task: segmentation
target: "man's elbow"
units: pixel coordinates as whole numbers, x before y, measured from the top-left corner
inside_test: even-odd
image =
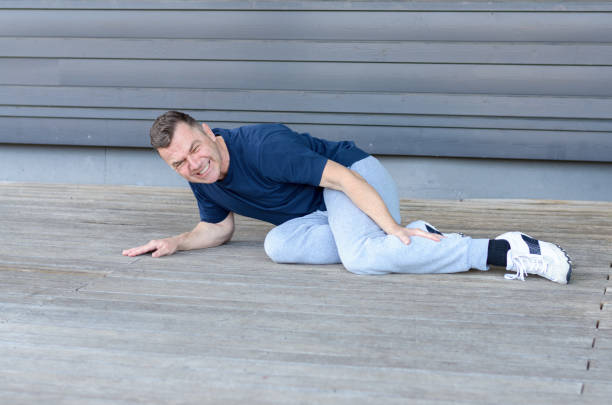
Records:
[[[230,212],[226,218],[222,221],[214,225],[216,227],[215,232],[216,235],[215,240],[215,246],[221,245],[228,242],[232,237],[234,232],[235,226],[233,213]]]
[[[212,243],[213,246],[219,246],[226,243],[231,240],[234,232],[234,226],[233,221],[228,221],[224,223],[217,224],[214,234],[214,239]]]
[[[231,228],[227,229],[225,233],[222,235],[221,242],[220,244],[224,244],[230,241],[233,236],[235,228],[232,226]]]

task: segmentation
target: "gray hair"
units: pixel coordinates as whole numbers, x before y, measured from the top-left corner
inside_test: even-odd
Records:
[[[194,118],[187,114],[177,111],[168,111],[156,119],[150,130],[150,138],[151,144],[155,149],[168,147],[171,143],[174,132],[178,123],[182,122],[203,132],[198,122]]]

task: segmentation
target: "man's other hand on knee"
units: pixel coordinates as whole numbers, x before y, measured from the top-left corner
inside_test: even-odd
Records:
[[[407,245],[411,243],[410,238],[414,236],[426,238],[438,242],[445,236],[434,233],[427,232],[417,228],[407,228],[398,226],[398,228],[390,234],[400,239],[403,243]]]

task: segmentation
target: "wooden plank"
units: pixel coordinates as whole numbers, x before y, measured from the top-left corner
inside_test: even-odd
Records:
[[[58,306],[48,303],[42,307],[37,303],[28,304],[26,298],[23,304],[12,304],[8,296],[1,305],[8,323],[57,324],[74,327],[101,327],[127,331],[140,330],[155,331],[163,325],[181,330],[196,322],[201,334],[213,327],[219,333],[232,335],[235,330],[263,329],[271,333],[284,333],[290,331],[297,331],[318,336],[328,335],[339,336],[348,334],[358,341],[363,337],[382,338],[381,342],[387,338],[400,339],[404,342],[416,345],[420,342],[440,342],[446,345],[461,341],[467,344],[482,340],[493,341],[500,345],[516,344],[516,333],[544,352],[549,345],[586,349],[585,356],[590,353],[594,329],[580,326],[561,326],[549,324],[534,325],[498,324],[493,329],[491,323],[484,321],[458,321],[454,320],[386,317],[384,313],[368,316],[346,312],[341,315],[322,313],[286,313],[280,309],[275,311],[245,310],[200,307],[191,309],[170,307],[159,308],[155,311],[137,311],[133,306],[114,305],[112,311],[107,308],[81,308],[69,306]],[[383,357],[391,362],[399,361],[410,362],[411,358],[400,359],[391,355]],[[282,305],[280,297],[274,297],[274,301]],[[87,286],[78,290],[86,290]]]
[[[271,61],[326,61],[406,63],[451,63],[528,65],[533,64],[562,65],[612,65],[612,45],[605,43],[581,43],[477,42],[367,41],[327,41],[270,39],[266,40],[197,39],[127,38],[12,37],[1,37],[0,44],[4,57],[55,58],[133,59]]]
[[[132,259],[124,258],[123,263],[103,270],[98,262],[86,260],[83,267],[64,263],[56,267],[46,266],[35,267],[35,258],[26,266],[7,266],[0,274],[5,283],[13,285],[33,285],[46,282],[52,276],[74,278],[80,293],[88,297],[130,302],[135,301],[171,304],[176,297],[182,304],[207,306],[222,305],[227,308],[247,309],[251,304],[272,311],[280,304],[287,310],[295,311],[340,313],[353,306],[359,314],[375,314],[378,308],[388,316],[415,317],[422,319],[440,318],[475,320],[484,317],[503,322],[510,322],[517,317],[510,304],[518,299],[526,300],[530,297],[546,300],[559,297],[562,302],[535,308],[518,318],[528,322],[533,318],[546,318],[596,326],[595,319],[600,320],[599,307],[600,298],[592,285],[575,282],[571,289],[553,285],[535,277],[528,285],[505,281],[497,271],[452,277],[445,275],[421,277],[390,276],[391,280],[369,280],[347,273],[340,265],[328,266],[275,266],[265,259],[261,247],[257,247],[258,258],[253,254],[251,261],[270,266],[269,271],[244,269],[244,263],[218,260],[202,260],[203,264],[189,268],[180,262],[157,261],[154,266],[167,268],[166,272],[145,269]],[[457,291],[474,285],[494,288],[501,291],[489,295],[492,302],[471,301],[469,292]],[[428,286],[434,281],[442,296],[431,302]],[[316,302],[322,292],[336,296],[323,304]],[[400,309],[406,293],[410,293],[411,309]],[[362,301],[351,305],[350,298],[355,292],[363,295]],[[98,272],[89,271],[85,266],[98,264]],[[283,298],[290,291],[293,301],[288,302]],[[218,263],[227,263],[227,269],[221,270]],[[282,277],[290,273],[291,280]],[[591,320],[581,318],[588,315]],[[462,300],[461,306],[455,303]],[[177,274],[171,276],[173,269]],[[233,250],[241,248],[235,245]],[[256,293],[253,288],[262,292]]]
[[[120,255],[123,242],[110,249],[100,249],[94,245],[90,250],[69,248],[69,253],[61,255],[62,245],[60,244],[20,262],[18,256],[2,255],[7,258],[4,270],[36,274],[40,272],[64,274],[81,273],[106,274],[110,278],[120,278],[121,280],[104,280],[89,286],[87,291],[132,294],[153,294],[162,287],[167,295],[198,299],[201,291],[207,291],[207,298],[243,301],[265,302],[267,296],[274,302],[288,291],[305,303],[322,291],[338,294],[338,300],[329,301],[330,305],[345,305],[344,300],[354,292],[366,293],[372,286],[368,278],[360,277],[347,272],[339,265],[326,266],[304,265],[274,265],[264,254],[261,243],[252,243],[250,248],[243,243],[233,243],[208,254],[178,254],[175,259],[127,258]],[[450,277],[446,275],[406,278],[398,277],[388,281],[376,281],[376,289],[364,299],[363,305],[394,305],[403,300],[402,292],[410,289],[414,301],[428,302],[428,283],[436,282],[444,296],[438,299],[440,304],[451,304],[457,298],[470,298],[470,293],[457,291],[457,287],[482,283],[489,284],[500,290],[489,296],[501,302],[491,306],[482,304],[483,310],[512,302],[513,297],[525,299],[534,296],[548,299],[552,296],[563,296],[564,303],[541,309],[549,316],[564,316],[585,308],[579,302],[590,303],[595,314],[601,300],[601,294],[594,281],[586,283],[582,281],[571,288],[552,285],[541,278],[534,278],[529,285],[504,281],[501,269],[495,269],[488,273],[475,272],[459,277]],[[245,260],[227,261],[226,256],[237,249],[245,252],[245,257],[257,271],[245,267]],[[45,258],[62,255],[57,265],[41,265]],[[11,246],[16,255],[23,254],[28,251],[18,245]],[[79,263],[78,259],[89,252],[96,255]],[[255,284],[261,291],[260,296],[250,289]],[[292,274],[291,282],[281,276],[286,273]],[[107,267],[102,267],[104,257],[108,258]],[[468,303],[466,308],[473,308],[474,303]],[[317,282],[309,281],[315,275]],[[214,291],[219,287],[224,287],[219,291]]]
[[[263,275],[257,280],[240,277],[238,271],[233,281],[211,283],[215,288],[236,293],[241,290],[235,285],[248,283],[255,288],[260,288],[268,281],[276,284],[273,290],[268,289],[260,296],[216,293],[205,296],[194,294],[194,288],[181,293],[171,288],[151,290],[151,282],[147,283],[148,292],[134,286],[134,281],[120,279],[100,286],[93,280],[77,283],[76,288],[68,287],[63,290],[39,290],[33,299],[64,306],[79,305],[98,307],[103,306],[105,301],[110,301],[118,308],[144,308],[151,311],[158,310],[162,312],[211,310],[218,307],[228,311],[261,311],[272,314],[284,312],[307,316],[319,313],[331,316],[343,316],[351,309],[360,316],[373,317],[379,316],[391,320],[406,321],[415,320],[426,324],[440,322],[445,325],[462,324],[504,324],[537,326],[543,323],[553,322],[560,326],[572,328],[577,327],[595,328],[597,316],[594,303],[585,294],[564,296],[564,305],[550,305],[535,309],[526,314],[518,315],[508,308],[512,306],[511,287],[498,287],[509,290],[508,294],[492,297],[493,303],[479,303],[471,300],[464,294],[454,294],[446,285],[451,280],[442,278],[428,280],[439,285],[440,294],[445,297],[432,302],[428,300],[423,288],[409,284],[403,285],[403,291],[411,296],[410,309],[402,311],[397,308],[402,305],[401,290],[377,286],[369,296],[362,288],[355,288],[364,298],[361,304],[350,305],[350,285],[356,285],[347,273],[338,273],[338,281],[331,280],[326,284],[317,285],[304,283],[303,289],[310,291],[297,295],[289,302],[280,290],[283,286],[268,275]],[[14,291],[20,294],[29,289],[28,278],[22,276],[15,280],[8,281],[4,292],[9,295]],[[323,293],[337,294],[338,298],[325,305],[318,303],[315,288]],[[545,300],[548,296],[527,291],[514,291],[516,299],[526,300],[530,296]],[[494,284],[484,280],[472,280],[471,285],[478,285],[484,288]],[[469,286],[466,279],[459,278],[458,287]],[[288,285],[285,290],[293,293],[297,286]],[[343,280],[349,285],[345,288],[338,288]],[[315,273],[311,273],[310,278],[320,277]]]
[[[227,387],[235,382],[245,384],[236,387],[238,393],[248,391],[249,382],[255,377],[260,379],[264,376],[269,376],[271,387],[281,390],[291,387],[296,389],[308,387],[314,393],[323,393],[335,387],[339,390],[351,390],[359,397],[370,397],[377,393],[381,394],[386,390],[389,397],[403,397],[410,396],[415,387],[400,382],[393,378],[387,381],[377,378],[379,376],[355,378],[355,370],[364,367],[352,366],[353,371],[343,377],[337,373],[329,372],[324,373],[335,379],[326,381],[320,376],[313,376],[306,373],[294,375],[288,373],[287,369],[291,370],[292,363],[301,363],[297,361],[270,361],[269,375],[264,369],[250,373],[215,370],[212,366],[216,357],[219,365],[234,364],[243,369],[253,369],[252,363],[264,363],[256,359],[236,359],[203,355],[199,361],[186,361],[190,366],[187,372],[184,370],[173,373],[177,362],[183,360],[179,354],[166,353],[163,351],[158,354],[152,354],[156,359],[147,363],[166,365],[162,370],[171,373],[167,377],[176,385],[184,385],[199,378],[205,381],[211,381],[211,389]],[[98,357],[109,357],[109,365],[95,370],[83,370],[83,365],[70,366],[77,361],[56,359],[49,359],[50,356],[42,354],[36,355],[42,363],[53,364],[57,369],[56,374],[59,379],[74,377],[76,371],[81,369],[84,376],[100,382],[107,380],[112,366],[124,372],[130,370],[144,380],[162,378],[160,371],[152,369],[148,371],[140,371],[142,362],[137,362],[132,366],[116,364],[117,350],[106,350],[83,348],[81,356]],[[576,380],[568,379],[562,383],[557,381],[541,391],[542,394],[561,393],[568,395],[576,395],[579,384]],[[472,391],[481,391],[483,382],[498,383],[504,376],[497,375],[478,381],[483,373],[474,373],[473,377],[476,381],[456,390],[459,395]],[[525,393],[537,389],[538,385],[533,377],[516,375],[526,384]],[[444,399],[449,393],[434,394],[433,389],[423,387],[423,393],[432,399]],[[30,362],[22,362],[13,373],[19,374],[29,371],[32,366]],[[406,378],[413,374],[425,374],[420,370],[407,370],[403,373]],[[449,373],[449,382],[455,383],[463,380]],[[325,365],[307,364],[314,369],[324,369]],[[57,348],[69,359],[75,355]],[[57,346],[52,344],[42,345],[52,351]],[[350,369],[338,363],[337,369]],[[126,353],[128,359],[135,357]],[[510,391],[514,388],[510,386],[506,390]],[[417,377],[416,381],[426,379]],[[286,368],[282,363],[288,363]],[[101,361],[95,361],[96,365]]]
[[[612,394],[612,383],[606,382],[586,382],[585,385],[583,395],[586,400],[595,400],[604,401],[600,403],[602,403],[608,400]]]
[[[39,237],[32,237],[40,232],[36,225],[29,225],[27,216],[19,216],[17,208],[5,213],[16,217],[14,221],[7,222],[6,229],[16,239],[5,242],[4,252],[7,258],[15,255],[18,264],[18,256],[23,249],[27,250],[33,243],[38,247],[37,251],[29,254],[33,257],[44,257],[53,249],[59,250],[63,243],[69,244],[77,255],[99,246],[106,255],[112,246],[119,251],[129,244],[143,243],[145,238],[163,237],[170,234],[179,233],[191,228],[198,220],[197,209],[191,204],[175,214],[141,216],[134,211],[125,211],[125,214],[134,215],[137,220],[123,221],[117,217],[118,213],[112,210],[104,210],[93,219],[88,209],[57,212],[51,217],[47,216],[44,209],[27,209],[28,214],[32,217],[39,217],[41,221],[45,221],[53,228]],[[456,216],[456,227],[447,230],[463,231],[476,237],[490,238],[502,233],[506,230],[520,228],[540,238],[554,241],[565,246],[576,262],[599,261],[605,266],[609,257],[605,244],[585,250],[571,240],[561,239],[554,233],[533,233],[529,227],[530,217],[524,217],[521,222],[510,224],[488,224],[489,228],[476,231],[479,224],[475,224],[470,227],[465,227],[466,219]],[[260,256],[260,250],[267,232],[272,226],[268,224],[261,226],[238,220],[239,227],[230,245],[201,252],[181,253],[180,257],[185,257],[185,264],[182,258],[176,259],[190,267],[189,256],[196,255],[209,260],[223,257],[225,250],[240,246],[246,254]],[[605,226],[597,225],[595,218],[582,225],[590,229],[585,233],[589,237],[596,237],[597,232],[605,232]],[[607,274],[607,268],[590,267],[582,270],[603,280]],[[62,228],[86,234],[72,241],[63,238]],[[164,209],[164,206],[149,206],[150,209]],[[266,267],[266,260],[262,257],[263,261],[256,263]],[[431,218],[429,214],[420,214],[422,218]],[[154,270],[155,260],[147,268]],[[112,238],[113,233],[122,235],[118,238]]]
[[[12,243],[0,251],[4,260],[2,269],[26,271],[31,269],[50,272],[63,271],[97,272],[98,268],[106,269],[111,265],[129,265],[134,269],[123,269],[120,274],[126,278],[149,279],[154,283],[166,279],[179,283],[174,286],[180,291],[180,283],[200,280],[206,284],[223,283],[233,284],[244,276],[250,282],[257,280],[257,275],[265,276],[270,284],[279,287],[278,280],[283,280],[278,275],[288,271],[295,274],[295,283],[284,281],[282,285],[300,289],[307,285],[309,275],[316,274],[320,277],[327,275],[324,287],[335,289],[334,282],[340,282],[342,278],[348,276],[358,281],[360,277],[347,273],[340,265],[328,266],[301,265],[296,268],[289,265],[272,264],[263,252],[263,233],[256,239],[244,239],[240,237],[226,246],[204,252],[180,253],[170,262],[166,259],[159,260],[143,257],[137,261],[119,255],[123,249],[145,243],[151,237],[157,238],[179,233],[190,227],[186,226],[163,231],[154,228],[143,229],[116,240],[108,239],[97,241],[93,238],[82,239],[81,243],[90,246],[82,249],[77,241],[49,244],[44,240],[29,239],[24,243]],[[452,292],[453,283],[495,282],[497,287],[512,289],[506,294],[518,294],[520,289],[527,299],[530,294],[543,294],[558,291],[544,281],[536,277],[532,283],[538,282],[531,289],[521,284],[510,284],[502,278],[503,270],[495,267],[490,273],[473,272],[462,276],[467,279],[453,278],[449,288]],[[592,295],[590,301],[598,304],[602,301],[599,289],[593,287],[601,284],[602,274],[581,265],[580,271],[575,274],[575,285],[572,290],[580,300]],[[227,263],[226,255],[236,249],[241,249],[243,259]],[[428,279],[411,282],[410,286],[426,292]],[[24,262],[20,257],[28,254],[28,247],[33,245],[46,247],[30,254],[28,260]],[[246,259],[259,269],[256,274],[249,268],[242,268]],[[367,290],[367,280],[361,280],[356,283]],[[438,282],[443,282],[448,276],[432,277]],[[577,263],[584,263],[583,257],[573,257]],[[57,257],[52,265],[48,264],[48,257]],[[398,288],[403,283],[398,280],[399,285],[392,287],[395,282],[388,282],[392,288]],[[350,283],[342,289],[353,287]],[[557,311],[564,311],[562,304]],[[86,254],[87,260],[80,259]],[[457,292],[450,295],[455,298]],[[502,295],[496,294],[497,300]],[[282,296],[282,287],[279,292]]]
[[[521,327],[527,325],[540,325],[554,321],[556,325],[564,327],[578,327],[591,328],[595,326],[592,320],[596,315],[592,305],[576,299],[571,300],[562,308],[543,308],[539,311],[527,314],[517,314],[507,308],[511,306],[511,300],[507,298],[498,299],[493,303],[482,304],[468,301],[458,306],[456,302],[465,298],[458,296],[433,303],[421,295],[412,299],[409,308],[405,310],[398,309],[401,303],[396,292],[394,300],[371,299],[353,307],[348,305],[346,300],[340,300],[323,305],[308,299],[298,299],[283,303],[282,308],[287,314],[296,313],[311,314],[322,313],[339,316],[351,309],[365,316],[382,316],[405,320],[417,319],[422,321],[443,322],[484,322],[492,325],[503,324]],[[277,297],[264,297],[260,299],[248,297],[222,299],[215,296],[210,297],[144,294],[120,292],[96,292],[82,284],[70,288],[61,283],[57,286],[47,284],[42,288],[33,285],[25,284],[26,278],[20,278],[4,285],[1,292],[3,302],[23,302],[24,296],[28,295],[28,301],[69,307],[81,305],[85,308],[91,307],[98,308],[109,304],[116,308],[134,308],[165,312],[170,311],[206,311],[216,308],[228,310],[275,312],[280,310]],[[541,352],[542,347],[530,346],[527,351],[536,350]],[[589,349],[590,345],[586,344],[576,350]],[[226,288],[227,284],[217,284],[217,288]],[[407,285],[406,292],[411,293],[411,288]],[[566,346],[559,350],[567,351]]]
[[[112,377],[108,375],[107,367],[99,367],[82,370],[83,376],[74,387],[99,397],[119,395],[142,389],[153,381],[160,380],[156,385],[159,397],[154,399],[168,400],[177,393],[172,388],[178,385],[185,388],[183,395],[196,395],[201,398],[208,398],[211,393],[213,398],[247,399],[246,395],[256,395],[256,400],[272,401],[267,403],[290,403],[291,398],[328,403],[369,403],[366,401],[382,400],[386,403],[405,403],[406,399],[415,398],[416,403],[431,403],[428,401],[467,401],[475,396],[481,397],[486,391],[488,386],[505,386],[499,389],[502,393],[511,391],[521,383],[523,390],[522,399],[532,399],[539,403],[537,398],[564,402],[564,397],[577,398],[576,382],[572,381],[564,385],[552,383],[546,386],[541,382],[520,377],[512,379],[512,383],[504,384],[502,379],[496,376],[473,375],[470,382],[449,374],[447,381],[457,387],[454,393],[427,389],[420,390],[398,383],[393,391],[384,393],[385,383],[371,384],[365,377],[356,377],[361,384],[359,388],[347,378],[333,379],[338,381],[333,385],[326,383],[324,389],[313,389],[322,377],[313,377],[286,375],[287,369],[291,370],[292,365],[287,366],[271,363],[264,374],[257,369],[253,374],[245,373],[235,376],[227,372],[211,376],[206,367],[210,367],[214,359],[203,361],[203,366],[188,359],[179,359],[152,363],[161,365],[140,371],[140,366],[129,366],[144,384],[134,384],[130,387],[127,381],[119,383],[111,383]],[[76,377],[69,367],[56,360],[52,362],[46,361],[49,366],[44,370],[59,369],[55,374],[46,371],[38,372],[44,382],[42,386],[43,392],[64,383],[70,378]],[[422,375],[418,372],[404,374],[406,379],[414,379],[423,385],[440,379]],[[110,387],[100,392],[92,392],[91,381],[102,381]],[[194,374],[184,377],[186,371],[177,368],[179,360],[187,361]],[[23,377],[28,369],[10,374],[10,385],[19,383],[18,377]],[[253,370],[252,364],[236,362],[232,366],[249,370]],[[169,371],[169,376],[163,379],[154,371],[161,368]],[[148,399],[151,393],[144,390],[138,394]],[[347,369],[352,378],[356,370]],[[81,370],[82,366],[75,366],[74,370]],[[346,370],[338,367],[339,372]],[[102,363],[95,361],[96,366]],[[19,387],[28,386],[22,383]],[[21,381],[29,381],[26,377]]]
[[[77,215],[78,223],[93,220],[106,224],[146,226],[160,220],[166,228],[176,221],[177,216],[188,219],[195,215],[193,197],[188,189],[173,189],[158,187],[140,187],[134,188],[118,186],[91,187],[85,186],[61,186],[55,194],[42,192],[53,188],[39,185],[29,193],[25,192],[25,185],[15,185],[5,184],[6,196],[3,212],[12,219],[22,223],[30,220],[28,216],[37,215],[47,220],[70,221],[70,214]],[[582,234],[594,240],[605,240],[605,228],[610,224],[609,203],[536,201],[512,200],[500,201],[500,205],[492,205],[491,200],[466,200],[454,203],[452,211],[448,209],[449,201],[430,200],[426,202],[415,200],[402,200],[401,207],[406,220],[422,217],[436,223],[445,222],[448,231],[466,231],[476,236],[491,237],[510,227],[519,227],[539,237],[552,239],[564,244],[568,243],[579,244],[581,239],[571,236],[570,227],[578,225]],[[607,252],[607,244],[594,244],[583,252],[592,256]],[[156,219],[136,215],[139,209],[159,212]],[[65,203],[67,194],[75,198],[73,208],[60,208]],[[483,212],[490,216],[486,219],[472,219],[473,223],[466,221],[466,216],[480,216]],[[241,218],[241,226],[258,224],[258,221]],[[539,213],[555,216],[560,222],[546,221]],[[52,211],[46,210],[40,206],[40,200],[44,197]],[[491,222],[492,217],[505,218],[501,223]],[[119,193],[125,193],[123,198],[108,198]],[[28,214],[21,213],[20,207],[28,207]],[[259,238],[266,233],[265,228],[260,228]],[[172,212],[164,211],[170,205],[175,207]],[[554,231],[563,230],[563,238],[559,240],[560,235]],[[21,202],[9,196],[18,194]],[[122,212],[130,216],[126,218],[119,216]],[[600,263],[607,268],[609,260]],[[133,205],[134,199],[140,200],[137,206]],[[100,206],[101,201],[109,207]],[[576,254],[584,255],[580,249]],[[73,210],[80,207],[84,210]],[[91,216],[97,214],[97,219]]]
[[[383,63],[374,65],[370,63],[314,62],[222,61],[143,60],[4,58],[0,68],[3,84],[14,85],[185,88],[254,90],[295,90],[345,92],[350,91],[377,92],[496,94],[607,97],[612,96],[612,66],[489,65],[445,63],[441,64],[419,63],[415,64]],[[166,74],[173,71],[182,73],[176,75]]]
[[[454,94],[340,92],[277,91],[269,90],[218,90],[155,88],[116,88],[44,86],[13,86],[1,85],[0,90],[0,105],[89,107],[174,109],[270,111],[276,112],[293,111],[380,114],[415,114],[526,117],[610,119],[611,98],[581,97],[518,96]]]
[[[194,329],[189,335],[180,331],[185,327],[182,321],[173,323],[173,332],[156,331],[152,337],[151,330],[167,320],[158,318],[143,324],[141,314],[133,314],[135,321],[143,330],[115,328],[109,322],[93,327],[89,322],[79,326],[56,319],[59,326],[52,325],[40,317],[24,316],[12,308],[8,308],[6,325],[0,338],[0,345],[8,349],[10,343],[22,343],[26,345],[49,345],[124,352],[135,354],[162,353],[173,355],[192,352],[211,357],[257,359],[265,352],[281,361],[293,361],[322,364],[342,364],[358,366],[392,367],[440,371],[487,372],[504,375],[521,374],[526,362],[533,362],[533,369],[522,375],[531,376],[549,373],[550,377],[583,378],[587,371],[585,365],[592,349],[588,346],[564,347],[548,350],[541,344],[522,351],[519,344],[505,341],[493,342],[481,351],[474,351],[474,343],[463,339],[457,339],[457,345],[449,349],[450,341],[440,339],[438,333],[425,348],[403,335],[394,336],[355,334],[313,333],[303,329],[293,331],[246,327],[239,337],[228,335],[229,328],[222,322],[217,330],[208,328],[207,311],[202,312],[204,320],[202,324],[208,330]],[[109,314],[109,318],[118,320],[121,316],[114,311]],[[527,338],[536,340],[541,336],[528,334]],[[176,314],[179,319],[184,318],[183,314]],[[83,308],[84,313],[89,313],[89,308]],[[521,351],[521,356],[516,356],[517,350]],[[460,363],[464,370],[456,368]]]
[[[242,359],[225,356],[200,356],[196,358],[179,352],[175,354],[161,351],[149,356],[143,356],[136,350],[122,350],[119,345],[113,350],[96,347],[63,347],[53,342],[37,344],[23,344],[19,351],[23,357],[35,357],[44,360],[59,361],[63,359],[67,362],[76,361],[88,355],[104,354],[109,364],[119,368],[130,367],[148,369],[143,371],[144,375],[172,369],[183,364],[188,364],[204,373],[213,372],[227,375],[240,374],[241,367],[246,374],[265,374],[283,376],[318,376],[329,381],[343,375],[348,380],[381,384],[386,380],[394,390],[400,389],[404,383],[413,379],[423,385],[423,389],[429,391],[432,387],[426,382],[427,378],[435,379],[442,377],[461,382],[470,377],[474,378],[474,384],[464,386],[470,390],[484,383],[483,379],[493,381],[507,377],[476,372],[466,375],[446,371],[442,371],[437,375],[428,373],[424,370],[389,367],[369,367],[368,373],[362,373],[367,367],[289,361],[278,362],[271,359]],[[107,338],[116,339],[117,334],[101,329],[93,332],[100,342]],[[553,390],[565,389],[569,393],[575,393],[575,384],[569,384],[553,388]],[[15,352],[11,355],[7,344],[0,344],[1,354],[11,357],[16,356]],[[514,376],[531,385],[536,380],[522,374]],[[189,377],[189,372],[176,370],[176,378]],[[52,346],[57,350],[49,350],[44,346]]]
[[[596,333],[596,343],[595,348],[596,346],[597,351],[604,351],[608,352],[612,351],[612,330],[608,328],[604,329],[605,328],[599,328]]]
[[[131,329],[115,329],[114,334],[98,333],[87,326],[83,327],[73,335],[25,332],[20,334],[14,333],[9,329],[0,336],[0,346],[21,345],[38,345],[52,347],[75,347],[95,350],[128,352],[145,356],[151,353],[160,353],[175,355],[187,352],[196,353],[200,356],[252,360],[266,360],[360,367],[382,367],[463,373],[489,373],[497,375],[535,377],[547,374],[549,378],[581,379],[588,373],[585,366],[590,347],[578,353],[571,351],[565,355],[554,353],[547,356],[543,347],[538,352],[523,352],[521,357],[516,356],[517,348],[506,343],[491,344],[488,352],[475,353],[471,346],[461,344],[451,349],[452,341],[440,342],[435,339],[427,347],[420,350],[414,338],[402,335],[391,341],[382,336],[369,336],[356,335],[346,336],[318,334],[319,338],[305,336],[308,332],[302,329],[296,335],[280,329],[251,333],[249,327],[245,331],[243,341],[233,337],[223,321],[217,328],[206,320],[200,323],[201,327],[216,331],[201,334],[198,329],[182,337],[158,331],[163,323],[176,330],[184,330],[188,326],[182,322],[170,322],[162,318],[156,318],[156,322],[142,323],[141,316],[134,315],[134,323],[144,330],[140,334]],[[25,318],[28,322],[30,332],[35,327],[47,333],[46,323]],[[76,323],[55,318],[51,313],[51,319],[72,328]],[[103,331],[111,327],[109,321],[102,321],[99,326]],[[541,339],[541,335],[526,334],[525,338],[532,340]],[[576,339],[565,338],[565,344],[570,346]],[[482,339],[495,339],[493,335],[484,333]],[[272,334],[280,335],[278,339],[270,338]],[[117,314],[111,314],[111,319],[118,319]],[[560,343],[552,341],[546,341],[551,345]],[[477,339],[475,330],[471,339]],[[203,318],[209,315],[204,311]],[[465,340],[462,336],[457,341]],[[598,380],[605,380],[602,375]],[[427,339],[425,333],[422,338]]]
[[[118,280],[110,279],[96,280],[81,291],[96,293],[122,294],[126,297],[142,295],[160,295],[199,299],[204,291],[209,300],[227,300],[266,303],[283,302],[283,298],[289,291],[297,303],[308,303],[325,293],[335,294],[338,298],[329,300],[330,305],[348,306],[352,295],[360,292],[364,297],[363,306],[381,306],[385,308],[400,304],[402,289],[410,292],[413,303],[428,303],[429,290],[423,285],[399,285],[393,286],[381,285],[367,295],[367,283],[360,283],[352,289],[338,287],[340,280],[335,283],[331,280],[327,283],[319,285],[309,285],[305,281],[291,285],[286,283],[276,284],[271,280],[266,283],[264,275],[261,281],[254,279],[247,279],[222,282],[204,282],[168,280],[154,280],[143,278],[132,280],[122,277]],[[485,313],[487,308],[496,308],[490,312],[504,313],[511,312],[500,307],[512,304],[512,297],[526,299],[531,296],[546,299],[557,296],[564,296],[567,304],[535,309],[530,313],[553,318],[580,314],[584,315],[589,302],[593,313],[599,302],[597,297],[584,292],[565,295],[557,290],[547,288],[544,279],[540,282],[533,280],[541,290],[549,290],[544,292],[518,290],[519,286],[510,286],[498,273],[482,280],[470,280],[472,285],[476,284],[489,285],[503,291],[489,297],[499,301],[499,305],[482,305],[482,309]],[[467,300],[465,307],[459,305],[457,312],[474,310],[478,303],[470,301],[468,293],[458,293],[452,290],[452,281],[445,277],[451,285],[444,287],[444,283],[439,283],[441,292],[445,293],[445,297],[438,300],[440,310],[445,305],[451,305],[458,300]],[[355,278],[338,266],[336,275],[340,278]],[[254,284],[261,292],[257,294],[251,290]],[[427,319],[429,315],[423,314],[414,316]],[[591,321],[590,326],[595,327],[595,321]],[[573,309],[569,308],[572,304],[576,305]],[[406,310],[406,315],[413,312]],[[164,290],[163,294],[156,293]]]
[[[16,405],[27,405],[37,403],[61,403],[67,405],[73,405],[86,403],[89,405],[108,404],[109,399],[94,398],[87,396],[81,396],[73,394],[67,394],[59,391],[42,393],[40,389],[35,392],[31,392],[32,385],[22,384],[20,385],[31,389],[26,392],[14,387],[9,389],[7,386],[3,386],[0,392],[0,401],[2,401]],[[113,398],[113,403],[120,405],[128,405],[134,403],[132,401],[117,399]]]
[[[30,10],[6,9],[0,15],[0,36],[87,37],[122,37],[261,39],[318,39],[353,40],[433,40],[480,41],[485,38],[490,41],[551,41],[574,42],[612,42],[612,23],[607,13],[594,13],[516,12],[508,13],[480,12],[390,12],[382,11],[374,13],[363,11],[339,12],[329,11],[254,11],[250,10],[230,11],[192,11],[98,10],[94,11],[69,9],[59,10]]]

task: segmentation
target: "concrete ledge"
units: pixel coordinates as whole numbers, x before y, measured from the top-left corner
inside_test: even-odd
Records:
[[[513,198],[612,201],[612,189],[608,186],[612,175],[612,163],[573,162],[461,158],[378,156],[399,184],[400,196],[407,198],[461,199],[470,198]],[[186,186],[185,181],[166,166],[152,149],[49,146],[0,144],[0,181],[87,184],[104,184],[154,186]]]

